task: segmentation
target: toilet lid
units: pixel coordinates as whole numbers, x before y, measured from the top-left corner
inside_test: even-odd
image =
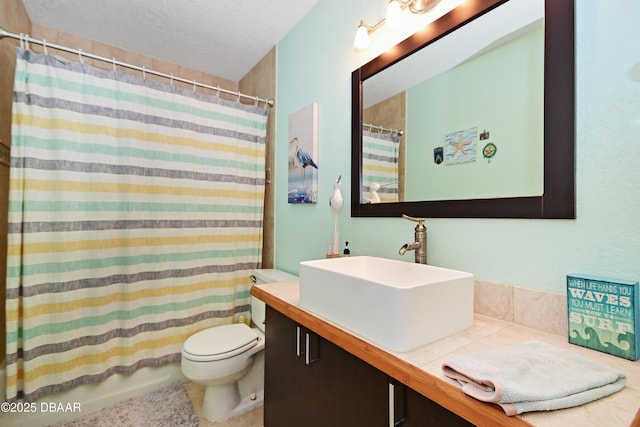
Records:
[[[243,352],[255,346],[258,340],[258,335],[249,327],[243,323],[240,323],[209,328],[196,333],[188,338],[183,345],[184,352],[188,354],[190,359],[195,360],[215,360],[227,358]]]

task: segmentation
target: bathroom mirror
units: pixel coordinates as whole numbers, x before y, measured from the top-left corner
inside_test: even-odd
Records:
[[[424,217],[535,218],[575,218],[574,135],[574,0],[535,0],[540,16],[517,16],[512,7],[530,0],[469,0],[414,35],[352,73],[352,217],[398,217],[402,214]],[[478,60],[481,52],[496,51],[496,46],[518,42],[523,36],[527,44],[539,40],[539,61],[521,68],[524,72],[494,63],[487,67],[512,74],[497,78],[499,86],[505,86],[507,80],[518,80],[531,69],[539,69],[538,81],[520,83],[529,93],[504,102],[509,106],[480,108],[484,118],[478,121],[475,114],[462,118],[458,125],[442,124],[449,118],[436,114],[443,105],[432,96],[424,96],[415,102],[416,95],[407,95],[420,81],[440,79],[443,72]],[[400,197],[387,202],[371,196],[371,187],[363,172],[363,133],[369,139],[369,129],[364,129],[364,106],[385,99],[397,98],[394,105],[413,110],[402,113],[401,128],[407,125],[407,118],[414,116],[426,128],[444,127],[439,136],[416,137],[415,126],[399,139],[406,138],[398,182]],[[452,154],[447,152],[447,141],[454,147],[465,147],[456,138],[463,136],[474,141],[474,161],[437,164],[439,145],[441,158]],[[477,71],[472,77],[462,81],[448,80],[450,93],[457,91],[471,97],[481,93],[492,77]],[[451,183],[456,180],[466,182],[489,180],[489,190],[466,194],[455,189]],[[499,13],[506,14],[506,22],[518,24],[512,29],[507,25],[486,20]],[[534,182],[524,189],[502,189],[501,183],[510,184],[521,181]],[[513,102],[527,98],[524,112],[515,118]],[[504,133],[502,124],[516,126],[515,137],[500,138]],[[481,43],[460,59],[453,59],[467,46],[474,43]],[[438,190],[440,196],[432,199],[430,192],[416,193],[415,189]],[[430,168],[442,175],[431,176],[418,173]],[[458,112],[466,109],[455,105],[448,110]],[[520,52],[523,47],[516,45],[510,49]],[[489,34],[501,43],[485,39]],[[490,147],[498,150],[493,160]],[[445,52],[444,56],[437,57],[437,49]],[[518,143],[524,147],[519,151],[514,148]],[[509,61],[517,66],[521,59]],[[494,173],[503,167],[502,176]],[[505,89],[499,87],[489,94]],[[445,172],[455,177],[449,180]],[[487,111],[495,112],[492,118]]]

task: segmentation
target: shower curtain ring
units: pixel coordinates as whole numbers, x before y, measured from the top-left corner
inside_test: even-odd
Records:
[[[257,96],[255,96],[255,101],[254,106],[257,107],[258,107],[259,99],[259,97]]]
[[[173,86],[173,81],[174,77],[172,73],[170,75],[170,85]]]
[[[198,91],[196,89],[196,81],[194,78],[193,83],[193,90],[194,92]]]
[[[113,71],[115,73],[117,72],[116,67],[116,62],[115,57],[112,57],[112,61]]]
[[[44,54],[47,55],[48,55],[48,51],[46,41],[46,39],[43,39],[42,42],[44,50]]]
[[[83,64],[84,64],[83,59],[82,53],[82,49],[78,49],[78,54],[80,63]]]
[[[145,66],[142,66],[143,79],[146,80],[146,71]]]

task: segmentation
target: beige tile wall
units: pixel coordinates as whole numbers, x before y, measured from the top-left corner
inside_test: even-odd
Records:
[[[568,329],[567,310],[567,298],[566,294],[555,293],[518,287],[516,286],[485,281],[475,280],[475,305],[474,309],[476,313],[512,322],[559,335],[567,335]]]
[[[269,109],[267,137],[266,156],[267,183],[265,187],[265,209],[263,229],[263,247],[262,268],[274,268],[274,231],[275,227],[274,212],[275,198],[273,181],[275,168],[275,123],[277,103]],[[247,73],[239,83],[239,92],[250,94],[257,94],[266,99],[275,99],[276,93],[276,77],[275,73],[276,67],[276,48],[274,47],[252,70]]]

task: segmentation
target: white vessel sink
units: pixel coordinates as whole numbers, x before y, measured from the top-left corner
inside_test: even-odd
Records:
[[[386,349],[398,352],[407,352],[468,328],[473,325],[473,274],[427,265],[367,256],[357,256],[301,262],[299,275],[301,307]]]

